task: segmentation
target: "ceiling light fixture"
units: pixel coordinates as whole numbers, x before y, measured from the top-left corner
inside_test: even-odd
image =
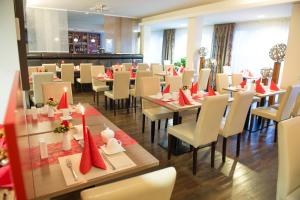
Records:
[[[73,40],[76,44],[78,42],[78,38],[74,38]]]
[[[91,41],[93,43],[95,43],[96,42],[94,38],[92,38]]]

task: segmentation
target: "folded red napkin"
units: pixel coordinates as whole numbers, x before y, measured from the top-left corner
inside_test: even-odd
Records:
[[[0,188],[12,188],[13,186],[12,178],[11,176],[10,169],[10,165],[6,165],[8,166],[1,167],[0,170]]]
[[[270,89],[274,91],[278,91],[279,89],[275,82],[272,80],[271,79]]]
[[[184,67],[181,67],[180,72],[181,73],[185,72],[184,71]]]
[[[170,93],[170,85],[167,85],[167,87],[163,90],[162,94],[163,92],[163,94]]]
[[[260,84],[261,83],[261,79],[257,79],[259,80],[256,80],[256,84]]]
[[[262,87],[260,83],[258,85],[256,82],[256,92],[259,93],[264,94],[265,92],[264,88]]]
[[[175,69],[173,71],[173,76],[177,76],[178,75]]]
[[[136,75],[131,69],[130,74],[131,78],[135,78],[136,76]]]
[[[208,90],[207,96],[215,96],[216,94],[214,90],[213,90],[209,85]]]
[[[196,94],[197,94],[198,90],[198,83],[196,82],[197,83],[192,83],[192,85],[190,89],[191,93],[191,95]]]
[[[171,71],[171,67],[170,66],[167,70],[169,73]]]
[[[111,70],[107,70],[106,73],[106,74],[109,79],[113,79],[113,74]]]
[[[64,92],[57,107],[57,109],[67,109],[68,107],[67,93],[65,92]]]
[[[246,80],[243,80],[240,84],[243,89],[247,83]]]
[[[191,103],[182,90],[181,88],[179,91],[179,97],[178,101],[179,99],[179,104],[182,106],[187,105],[191,105]]]
[[[98,149],[90,132],[88,128],[85,136],[84,137],[84,148],[82,153],[80,165],[80,169],[81,173],[85,174],[90,170],[92,166],[106,170],[106,166],[104,161],[100,154]]]

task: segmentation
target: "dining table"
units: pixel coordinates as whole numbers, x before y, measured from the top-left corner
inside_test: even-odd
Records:
[[[85,115],[86,125],[89,129],[93,137],[98,148],[103,144],[101,136],[101,132],[108,127],[115,132],[116,136],[122,143],[122,145],[125,150],[124,154],[135,164],[132,167],[119,169],[107,169],[108,171],[103,170],[92,167],[92,171],[98,170],[97,176],[79,182],[74,184],[67,184],[67,179],[64,177],[65,173],[72,173],[70,172],[64,172],[60,161],[66,156],[77,156],[76,162],[79,162],[80,156],[83,149],[79,141],[76,140],[74,136],[79,133],[80,127],[82,127],[82,115],[78,110],[78,106],[70,106],[72,128],[69,133],[73,136],[71,142],[73,148],[69,151],[63,151],[61,148],[62,135],[52,132],[61,122],[62,113],[58,110],[55,113],[54,117],[50,118],[47,115],[42,109],[38,110],[38,115],[37,119],[33,119],[29,111],[26,118],[29,135],[23,138],[29,138],[31,161],[31,166],[33,170],[33,176],[35,199],[45,199],[54,197],[93,186],[112,182],[145,172],[145,171],[150,170],[159,165],[159,161],[126,133],[105,117],[105,116],[92,106],[88,104],[81,104],[85,109]],[[47,142],[48,152],[49,156],[45,159],[41,159],[39,145],[41,140]],[[79,166],[74,165],[74,169],[80,176]],[[88,172],[86,177],[90,177],[88,174],[93,172]]]

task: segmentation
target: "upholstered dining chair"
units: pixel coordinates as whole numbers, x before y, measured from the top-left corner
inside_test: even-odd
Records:
[[[226,95],[220,95],[205,97],[202,103],[201,110],[197,122],[188,122],[173,126],[168,128],[168,159],[172,158],[171,157],[172,148],[174,144],[174,137],[175,137],[191,145],[193,149],[193,174],[196,175],[197,163],[197,153],[198,149],[207,146],[211,145],[211,167],[214,167],[215,148],[217,141],[218,135],[223,114],[226,106],[228,102],[229,95],[225,94]]]
[[[165,64],[164,67],[165,71],[169,73],[173,74],[173,71],[175,67],[173,64]]]
[[[29,66],[28,67],[28,74],[30,78],[34,72],[37,72],[37,67]]]
[[[161,64],[157,63],[151,63],[150,67],[151,69],[151,73],[152,71],[153,76],[158,76],[156,75],[155,74],[163,72],[163,69]]]
[[[43,98],[44,104],[46,104],[49,98],[53,97],[55,101],[59,102],[61,97],[62,96],[64,92],[64,88],[67,88],[67,94],[68,104],[73,104],[73,98],[72,91],[72,87],[70,82],[48,82],[42,84]]]
[[[62,81],[67,82],[72,82],[70,83],[74,84],[74,65],[73,63],[70,63],[66,64],[61,64],[61,77]]]
[[[218,93],[221,94],[226,94],[229,92],[223,89],[225,88],[228,88],[229,86],[229,79],[228,74],[222,73],[218,73],[216,76],[216,88]]]
[[[300,94],[299,94],[296,101],[295,105],[291,114],[293,117],[300,116]]]
[[[49,72],[53,72],[56,76],[56,67],[57,67],[55,63],[51,64],[42,64],[42,65],[45,69],[45,71]]]
[[[151,120],[151,143],[154,143],[155,129],[155,122],[158,121],[158,127],[160,124],[160,120],[161,120],[165,119],[166,121],[165,127],[167,127],[168,121],[168,119],[173,117],[173,113],[169,110],[156,104],[154,104],[142,98],[142,111],[143,115],[142,126],[142,131],[144,134],[145,128],[145,121],[146,117]],[[160,81],[159,77],[143,77],[141,80],[141,85],[142,97],[144,96],[155,95],[159,93],[160,91]]]
[[[113,65],[112,68],[113,72],[117,72],[124,71],[123,69],[123,65]]]
[[[166,76],[166,86],[169,85],[170,85],[170,92],[178,92],[181,87],[182,89],[182,77],[180,76]]]
[[[188,88],[190,88],[192,84],[193,81],[192,81],[194,77],[194,70],[186,70],[183,72],[182,79],[182,85],[184,86],[188,86]]]
[[[226,156],[226,150],[227,138],[231,137],[232,136],[237,135],[236,157],[238,157],[240,152],[240,141],[241,133],[243,132],[244,126],[246,120],[247,114],[253,100],[254,92],[255,91],[246,91],[244,92],[237,92],[235,95],[233,103],[230,105],[228,114],[226,118],[223,118],[220,129],[219,134],[224,137],[223,138],[222,159],[223,162],[225,162]]]
[[[297,149],[299,148],[300,140],[300,136],[299,132],[300,126],[300,117],[296,117],[291,119],[280,122],[278,126],[278,170],[277,187],[276,200],[299,200],[300,198],[300,155]]]
[[[147,71],[145,70],[149,69],[149,65],[146,63],[138,63],[137,66],[137,71]]]
[[[114,75],[114,80],[113,87],[112,91],[106,91],[104,92],[105,100],[105,107],[107,110],[107,98],[111,99],[113,102],[114,115],[116,115],[116,100],[119,100],[126,99],[127,103],[127,113],[129,113],[129,88],[130,76],[130,72],[126,72],[120,71],[122,72],[115,72]]]
[[[84,84],[90,84],[92,81],[91,75],[91,71],[92,63],[81,63],[80,66],[80,78],[77,78],[76,80],[80,85],[82,90],[83,83]]]
[[[53,72],[40,72],[38,73],[33,73],[32,77],[33,87],[33,95],[32,100],[35,105],[40,105],[44,103],[43,95],[42,84],[48,82],[52,82],[53,80]]]
[[[232,67],[230,66],[223,66],[222,70],[223,68],[223,73],[228,75],[231,74],[232,74]]]
[[[232,76],[232,86],[236,86],[240,85],[240,84],[243,80],[243,74],[241,73],[233,73]]]
[[[174,167],[170,167],[145,174],[131,178],[116,182],[94,188],[88,189],[81,192],[81,199],[84,200],[141,200],[139,199],[148,200],[170,200],[174,186],[176,178],[176,171]]]
[[[297,98],[300,93],[300,85],[292,85],[294,86],[289,86],[286,92],[283,96],[279,104],[278,110],[271,107],[260,107],[251,110],[251,118],[250,131],[252,131],[253,127],[254,120],[254,116],[258,116],[264,118],[264,119],[273,120],[275,124],[275,127],[274,142],[277,142],[277,127],[279,122],[290,118],[292,112]]]
[[[132,65],[132,63],[122,63],[122,71],[129,71],[131,69]]]
[[[142,80],[140,80],[144,77],[150,77],[152,76],[152,72],[148,71],[137,71],[136,73],[136,77],[135,84],[133,89],[130,89],[130,95],[132,98],[132,103],[134,106],[135,111],[136,113],[137,101],[137,97],[141,97],[142,92],[141,89],[142,91],[141,84]]]
[[[105,82],[101,81],[96,79],[96,77],[100,74],[104,75],[105,73],[105,67],[102,65],[95,65],[91,67],[92,86],[92,87],[94,94],[94,102],[96,101],[98,106],[99,104],[99,93],[102,92],[107,91],[109,90],[109,86],[107,86]],[[97,99],[97,101],[95,100]]]
[[[201,69],[199,73],[198,82],[198,89],[201,90],[206,90],[207,88],[209,78],[211,70],[212,69],[206,68],[202,69]]]

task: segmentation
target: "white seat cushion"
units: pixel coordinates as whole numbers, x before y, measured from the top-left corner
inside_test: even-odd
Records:
[[[114,99],[114,95],[113,95],[112,91],[106,91],[105,90],[104,95],[111,99]]]
[[[276,118],[276,114],[277,110],[273,108],[269,107],[258,107],[260,108],[253,109],[251,112],[251,114],[263,117],[264,118],[270,119],[272,120],[279,121]]]
[[[144,110],[142,111],[144,115],[152,121],[159,120],[159,119],[163,119],[172,118],[173,117],[173,113],[169,110],[165,108],[161,107],[155,107],[151,108],[142,109]]]
[[[291,193],[287,196],[286,200],[299,200],[300,198],[300,187],[298,188]]]
[[[196,127],[196,123],[198,122],[188,122],[190,123],[185,123],[171,127],[168,128],[168,133],[183,141],[184,141],[190,144],[194,144],[194,131]]]
[[[104,91],[108,91],[109,90],[109,86],[104,85],[100,85],[98,86],[93,86],[93,90],[96,92]]]

